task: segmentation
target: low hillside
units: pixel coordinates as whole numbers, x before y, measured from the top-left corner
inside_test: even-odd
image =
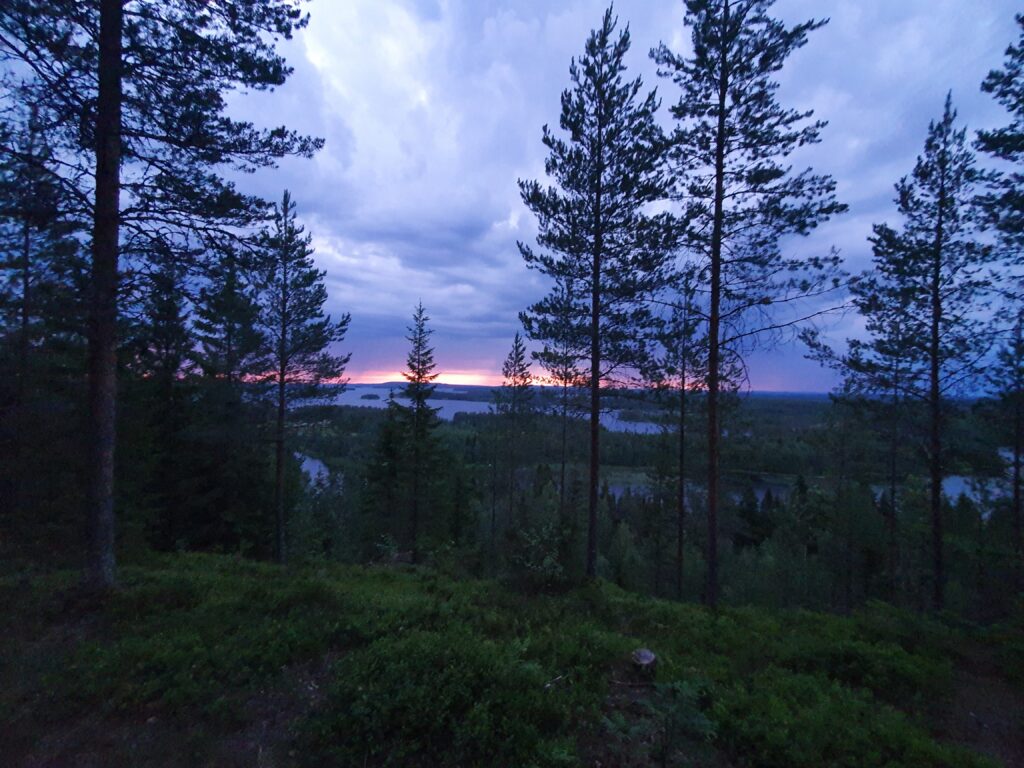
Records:
[[[455,581],[432,572],[332,566],[289,570],[225,557],[178,555],[123,569],[121,590],[99,603],[80,596],[72,573],[0,580],[0,607],[5,624],[0,641],[0,751],[7,766],[779,766],[984,766],[1021,764],[1023,636],[1021,624],[985,630],[926,620],[877,604],[849,618],[813,613],[735,609],[713,614],[699,607],[642,598],[603,584],[555,596],[522,596],[495,583]],[[638,647],[651,648],[659,659],[653,679],[634,671],[629,654]]]

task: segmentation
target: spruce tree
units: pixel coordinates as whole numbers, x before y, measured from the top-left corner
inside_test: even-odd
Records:
[[[684,264],[675,280],[676,294],[670,294],[667,317],[661,318],[655,336],[658,352],[653,355],[645,372],[646,381],[653,387],[669,410],[668,419],[675,432],[674,504],[675,514],[675,583],[677,599],[681,599],[683,592],[684,560],[687,501],[685,477],[687,429],[691,395],[706,379],[706,314],[701,306],[698,293],[699,275],[692,265]]]
[[[1010,337],[999,349],[994,362],[987,370],[987,382],[997,400],[997,413],[1003,428],[1002,433],[1010,438],[1011,453],[1010,467],[1012,528],[1015,592],[1024,592],[1024,524],[1022,520],[1022,465],[1024,461],[1024,311],[1017,315]]]
[[[0,461],[11,469],[0,483],[0,507],[21,512],[24,520],[36,517],[26,494],[22,492],[30,477],[40,477],[27,463],[34,461],[29,443],[46,444],[45,430],[41,430],[39,405],[53,397],[61,373],[61,339],[66,336],[66,326],[80,320],[74,277],[80,268],[81,247],[75,235],[80,229],[76,220],[68,214],[59,184],[54,181],[54,170],[59,164],[36,108],[13,103],[7,124],[0,123],[0,146],[8,146],[9,152],[0,151],[0,367],[9,373],[0,384]],[[37,482],[45,484],[49,480],[42,476]]]
[[[837,405],[853,407],[883,433],[886,446],[887,489],[882,502],[887,537],[886,572],[889,599],[895,599],[900,557],[899,548],[899,526],[902,486],[908,461],[906,434],[913,426],[919,403],[918,395],[928,372],[919,354],[921,330],[918,319],[923,311],[922,294],[914,283],[911,272],[915,267],[898,251],[890,247],[891,240],[887,237],[873,240],[873,266],[849,282],[850,302],[864,321],[864,336],[846,339],[846,351],[838,351],[828,344],[815,329],[805,331],[801,336],[811,351],[811,357],[836,370],[843,379],[833,396]]]
[[[262,200],[241,193],[219,173],[227,169],[245,172],[270,165],[284,155],[310,156],[322,143],[281,128],[262,130],[228,116],[225,94],[233,90],[262,91],[281,85],[291,71],[274,49],[275,41],[306,25],[296,0],[256,0],[244,3],[213,4],[203,0],[141,0],[126,5],[122,0],[11,0],[0,5],[0,57],[17,62],[34,76],[25,93],[13,93],[8,81],[5,96],[28,99],[41,110],[63,160],[58,178],[76,213],[91,220],[92,267],[89,285],[89,420],[86,443],[89,447],[88,494],[89,543],[85,582],[95,589],[108,589],[115,581],[114,459],[117,397],[116,372],[122,233],[137,243],[165,239],[170,233],[192,242],[257,221],[266,212]],[[146,248],[135,248],[143,259]]]
[[[264,241],[265,262],[260,294],[260,329],[268,342],[268,354],[273,372],[271,378],[275,390],[276,420],[274,439],[276,449],[275,470],[275,498],[276,520],[275,556],[279,563],[286,560],[284,483],[286,459],[286,414],[289,401],[316,396],[324,383],[343,384],[342,377],[350,356],[333,353],[332,347],[344,339],[351,317],[346,313],[335,322],[324,311],[327,294],[323,281],[325,272],[316,268],[312,259],[311,237],[297,221],[295,206],[288,191],[284,191],[280,205],[276,209],[273,224]]]
[[[409,405],[396,405],[400,416],[409,449],[411,463],[408,468],[410,480],[410,524],[409,535],[413,563],[419,563],[420,554],[421,514],[425,506],[421,497],[426,493],[427,474],[433,450],[432,435],[438,424],[437,413],[438,409],[429,405],[429,400],[435,389],[434,381],[438,375],[434,358],[434,351],[429,342],[433,331],[427,325],[430,319],[420,301],[415,309],[407,338],[411,346],[407,358],[407,368],[403,373],[406,383],[399,394]]]
[[[683,92],[671,111],[677,122],[672,152],[674,182],[683,204],[683,220],[688,223],[685,241],[690,250],[704,259],[703,269],[709,301],[708,313],[707,430],[708,455],[707,484],[708,568],[705,601],[714,607],[718,597],[718,522],[720,459],[720,393],[727,368],[742,369],[742,355],[754,340],[763,342],[781,328],[803,318],[786,312],[831,289],[838,260],[834,254],[810,258],[786,258],[779,247],[782,238],[804,234],[846,208],[835,200],[833,179],[807,170],[795,173],[785,160],[797,148],[817,142],[824,122],[808,120],[813,114],[784,108],[778,101],[776,75],[791,54],[806,43],[808,34],[826,23],[812,20],[789,28],[767,14],[774,0],[686,0],[686,25],[692,29],[692,55],[680,56],[663,44],[651,52],[661,75],[675,82]]]
[[[194,330],[198,343],[197,360],[205,376],[234,390],[246,381],[265,372],[268,365],[266,358],[266,343],[258,326],[259,314],[258,294],[259,276],[254,264],[254,254],[237,247],[231,241],[217,244],[218,256],[210,261],[205,277],[205,283],[198,292],[195,309]]]
[[[546,297],[532,306],[529,312],[519,313],[527,337],[542,342],[542,350],[532,352],[532,358],[537,361],[546,372],[544,379],[547,383],[558,388],[557,412],[560,424],[559,516],[564,523],[566,514],[568,445],[568,431],[571,416],[582,408],[575,394],[587,383],[582,364],[586,359],[589,349],[585,308],[578,306],[581,299],[570,273],[568,277],[555,277],[555,285]]]
[[[192,409],[193,383],[189,380],[193,367],[192,354],[195,344],[190,325],[190,310],[186,298],[185,284],[187,277],[172,248],[166,247],[160,253],[142,295],[140,320],[123,335],[128,337],[122,347],[122,358],[131,368],[135,381],[125,390],[136,389],[140,402],[140,413],[152,436],[152,448],[145,461],[134,463],[136,467],[147,464],[151,468],[142,484],[157,515],[155,540],[158,549],[171,550],[187,539],[183,514],[191,501],[189,487],[195,473],[192,448],[186,443],[185,434],[194,416]],[[133,350],[134,355],[124,353]]]
[[[502,366],[503,382],[502,387],[496,393],[496,401],[497,411],[503,422],[504,443],[507,467],[508,521],[513,522],[515,497],[515,481],[520,458],[520,450],[528,418],[532,408],[532,398],[530,364],[527,358],[526,348],[522,336],[517,332],[514,337],[512,347]]]
[[[631,44],[628,28],[616,34],[617,20],[608,8],[599,27],[588,38],[583,56],[570,64],[571,87],[562,93],[560,123],[564,137],[544,127],[543,141],[549,152],[545,167],[553,186],[543,186],[539,181],[519,181],[523,201],[538,218],[540,253],[520,242],[519,249],[527,264],[555,280],[559,290],[572,286],[576,322],[586,329],[588,340],[590,454],[586,572],[589,579],[596,577],[601,390],[626,370],[639,366],[644,350],[642,329],[649,325],[650,309],[643,301],[659,287],[675,227],[669,214],[649,215],[649,205],[668,197],[663,167],[665,138],[654,117],[659,104],[654,92],[642,95],[642,79],[624,80],[624,58]],[[533,306],[527,315],[548,313],[544,303]]]

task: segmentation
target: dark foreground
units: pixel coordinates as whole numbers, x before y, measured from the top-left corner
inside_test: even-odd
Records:
[[[77,593],[74,574],[0,579],[0,756],[11,766],[786,766],[1024,766],[1024,620],[986,629],[917,617],[877,603],[849,618],[814,613],[735,609],[713,614],[701,608],[642,598],[603,584],[557,596],[523,596],[490,582],[455,581],[434,573],[329,566],[288,571],[222,556],[162,556],[146,567],[125,567],[119,592],[99,602]],[[639,646],[650,647],[660,658],[654,681],[634,673],[628,655]]]

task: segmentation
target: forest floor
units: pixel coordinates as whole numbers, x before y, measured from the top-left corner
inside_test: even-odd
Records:
[[[849,617],[745,608],[718,611],[644,598],[602,583],[557,595],[522,595],[494,582],[454,580],[428,570],[327,566],[286,569],[219,556],[173,555],[122,570],[120,589],[100,601],[81,595],[71,572],[0,580],[0,751],[5,766],[621,766],[1024,766],[1024,622],[984,628],[925,618],[876,603]],[[654,676],[638,673],[628,659],[637,647],[651,648],[659,658]]]

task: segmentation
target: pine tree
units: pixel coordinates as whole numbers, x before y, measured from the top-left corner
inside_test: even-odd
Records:
[[[987,131],[979,131],[976,145],[978,149],[1000,160],[1013,164],[1014,169],[994,177],[992,187],[985,190],[981,200],[990,222],[994,224],[1008,245],[1018,250],[1024,242],[1024,173],[1019,169],[1024,159],[1024,69],[1024,15],[1018,14],[1015,18],[1020,29],[1017,43],[1008,47],[1005,52],[1006,61],[1003,69],[991,71],[982,84],[982,90],[992,95],[1011,114],[1012,122],[1004,127]]]
[[[350,356],[334,354],[330,348],[344,339],[351,317],[346,313],[335,322],[324,311],[327,294],[323,281],[325,272],[316,268],[312,259],[311,236],[297,223],[295,206],[286,190],[276,211],[272,228],[266,235],[264,245],[265,259],[261,291],[260,329],[269,343],[268,353],[273,371],[272,379],[276,393],[275,461],[276,559],[283,563],[286,558],[284,492],[286,453],[286,414],[289,401],[316,396],[324,383],[343,384],[342,377]]]
[[[648,215],[648,204],[667,198],[667,185],[662,171],[665,138],[654,117],[659,104],[653,92],[641,97],[642,79],[624,81],[624,58],[630,44],[628,28],[616,35],[617,20],[608,8],[599,28],[590,34],[583,56],[570,65],[571,88],[563,92],[560,125],[567,137],[561,138],[545,127],[543,141],[549,152],[545,170],[555,185],[547,188],[536,181],[519,181],[523,201],[539,220],[538,245],[550,252],[540,254],[521,242],[518,246],[527,265],[556,280],[557,289],[574,288],[575,322],[586,329],[589,343],[590,449],[587,555],[587,577],[596,577],[601,391],[619,372],[639,364],[644,350],[642,329],[649,324],[650,310],[642,301],[658,287],[674,230],[669,214]],[[542,303],[531,308],[527,315],[545,314],[551,310]]]
[[[924,453],[929,477],[933,606],[943,608],[945,579],[942,482],[945,471],[945,433],[951,397],[976,380],[981,360],[992,345],[987,326],[977,314],[987,306],[986,294],[992,287],[985,268],[997,255],[977,239],[979,219],[974,186],[985,179],[967,146],[965,129],[958,129],[950,95],[946,97],[942,118],[930,123],[923,154],[918,157],[912,174],[896,184],[896,204],[903,221],[899,231],[887,225],[875,225],[872,239],[876,277],[865,280],[869,290],[862,303],[872,315],[873,341],[854,344],[851,359],[855,367],[867,372],[881,384],[921,404],[925,409],[926,433]]]
[[[838,257],[784,258],[779,240],[793,234],[803,235],[846,207],[835,201],[833,179],[807,170],[794,174],[784,159],[799,147],[817,142],[824,122],[807,122],[813,113],[785,109],[777,101],[774,77],[790,54],[805,44],[808,35],[826,22],[811,21],[788,28],[767,14],[774,0],[685,0],[694,53],[687,57],[674,54],[663,44],[651,52],[661,75],[672,79],[683,91],[672,112],[677,121],[672,154],[676,187],[682,197],[689,249],[703,258],[709,299],[707,401],[708,460],[707,479],[708,568],[705,600],[714,607],[718,596],[718,518],[720,462],[720,392],[727,369],[742,369],[742,352],[754,339],[764,342],[772,333],[805,317],[780,317],[778,313],[832,289]]]
[[[265,213],[260,199],[242,194],[217,172],[230,168],[243,172],[271,165],[284,155],[310,156],[322,143],[280,128],[265,131],[227,116],[226,91],[262,91],[281,85],[291,72],[274,48],[274,40],[287,37],[307,23],[295,0],[259,0],[244,3],[212,4],[203,0],[140,0],[127,5],[121,0],[11,0],[0,5],[0,56],[21,64],[34,75],[24,94],[13,94],[36,104],[53,130],[54,147],[62,153],[61,186],[77,214],[91,219],[92,267],[89,288],[89,464],[88,475],[89,543],[85,582],[95,589],[107,589],[115,583],[114,455],[116,432],[116,364],[119,282],[122,232],[137,242],[166,239],[172,231],[181,240],[202,240],[209,235],[253,223]]]
[[[408,329],[411,348],[407,356],[407,368],[403,373],[406,383],[399,396],[408,401],[408,405],[396,405],[402,421],[411,459],[409,471],[411,489],[410,508],[410,530],[409,535],[413,563],[419,563],[420,554],[421,514],[424,506],[421,496],[425,494],[428,468],[432,452],[432,435],[438,424],[437,415],[438,409],[429,405],[429,400],[435,389],[434,381],[437,377],[434,351],[429,342],[433,330],[426,326],[430,319],[420,301],[414,312],[412,325]]]

